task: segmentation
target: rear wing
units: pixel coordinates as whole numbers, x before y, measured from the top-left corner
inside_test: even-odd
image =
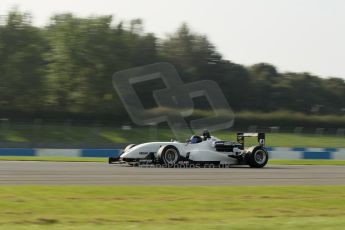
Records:
[[[242,145],[242,149],[244,149],[244,141],[245,137],[257,137],[259,145],[262,146],[266,145],[265,144],[265,133],[245,133],[241,132],[243,133],[237,133],[237,142],[241,144]]]

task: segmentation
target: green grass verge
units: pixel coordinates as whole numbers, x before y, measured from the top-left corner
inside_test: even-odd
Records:
[[[196,187],[162,186],[153,187],[105,186],[0,186],[0,228],[5,229],[105,229],[225,229],[267,229],[302,229],[309,230],[330,229],[337,230],[344,229],[345,221],[345,186],[275,186],[261,187],[257,186],[213,187]]]
[[[106,143],[139,143],[151,141],[167,141],[174,137],[171,130],[165,128],[153,129],[155,128],[143,127],[137,128],[130,130],[123,130],[117,127],[104,127],[72,126],[67,128],[62,125],[44,125],[39,129],[34,129],[32,125],[25,126],[13,123],[9,129],[0,131],[0,141],[7,142],[31,142],[76,144],[91,143],[95,143],[99,144]],[[267,133],[267,146],[300,147],[322,147],[345,148],[345,138],[340,136],[335,136],[304,134],[278,133]],[[225,140],[236,140],[236,133],[227,131],[220,131],[211,134]],[[246,139],[248,146],[256,143],[255,137]],[[190,136],[186,133],[185,138]]]
[[[107,158],[87,157],[59,157],[49,156],[45,157],[37,156],[0,156],[0,161],[43,161],[62,162],[105,162],[103,163],[108,162],[108,159]]]
[[[325,148],[329,147],[336,148],[345,148],[345,138],[336,136],[329,136],[325,135],[323,136],[302,134],[280,133],[266,133],[266,145],[272,147],[318,147]],[[229,134],[224,132],[215,133],[218,137],[225,140],[229,139],[236,140],[236,134],[234,133]],[[254,138],[246,138],[246,145],[248,146],[257,144],[257,140],[253,137]]]
[[[338,148],[345,148],[345,139],[344,137],[336,136],[326,136],[328,135],[321,136],[315,135],[297,134],[281,133],[273,134],[269,133],[268,135],[267,133],[267,146],[276,147],[322,147],[327,148],[325,147]]]

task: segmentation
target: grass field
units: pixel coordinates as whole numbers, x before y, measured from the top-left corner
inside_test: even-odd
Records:
[[[275,186],[269,187],[243,186],[227,187],[148,187],[82,186],[0,186],[0,229],[130,229],[267,229],[303,229],[308,230],[330,229],[337,230],[344,229],[345,221],[345,186],[293,186],[281,187]]]
[[[97,127],[77,126],[65,127],[62,125],[46,125],[36,129],[31,126],[26,126],[15,124],[9,128],[0,132],[0,141],[5,142],[28,142],[35,143],[39,142],[46,143],[71,143],[75,144],[82,143],[95,143],[99,144],[106,143],[139,143],[151,141],[166,141],[174,137],[170,130],[164,128],[155,130],[157,129],[143,127],[130,130],[123,130],[118,127]],[[267,133],[266,137],[267,141],[267,146],[300,147],[331,147],[338,148],[345,147],[345,136],[334,136],[306,134],[278,133]],[[236,140],[236,132],[220,131],[211,134],[225,140]],[[256,142],[255,138],[248,138],[248,145],[253,144]]]
[[[0,156],[0,161],[42,161],[61,162],[101,162],[106,163],[108,162],[108,158],[92,157],[72,157],[46,156],[47,157],[39,156]]]
[[[307,134],[302,134],[280,133],[266,133],[266,145],[273,147],[324,147],[341,148],[345,148],[345,137],[331,136],[325,136],[327,135],[322,136]],[[257,143],[255,138],[248,138],[248,145]],[[220,132],[219,137],[223,139],[229,138],[227,134]],[[230,136],[234,139],[235,137],[235,133]]]

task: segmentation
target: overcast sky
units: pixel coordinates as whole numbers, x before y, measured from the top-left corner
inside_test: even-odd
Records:
[[[172,32],[183,22],[187,22],[194,31],[207,35],[211,41],[216,46],[223,57],[237,63],[248,65],[260,62],[272,63],[277,66],[280,71],[287,71],[308,72],[326,77],[333,76],[345,78],[345,0],[215,0],[211,1],[195,0],[59,0],[52,1],[33,0],[0,0],[0,14],[4,15],[12,8],[16,6],[19,10],[30,12],[34,17],[33,24],[42,26],[47,24],[50,16],[55,13],[72,12],[79,16],[84,16],[109,14],[114,15],[115,20],[128,20],[141,17],[144,21],[145,31],[154,33],[161,38]]]

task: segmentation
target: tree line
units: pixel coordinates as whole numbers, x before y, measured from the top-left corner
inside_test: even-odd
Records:
[[[310,73],[278,72],[275,66],[265,63],[260,63],[250,66],[244,66],[224,59],[207,37],[191,31],[186,24],[181,25],[176,31],[165,38],[158,38],[153,34],[144,32],[142,21],[138,19],[128,22],[116,21],[110,16],[103,16],[80,18],[70,14],[60,14],[52,16],[48,25],[42,28],[32,25],[30,14],[13,11],[1,17],[0,28],[0,112],[6,117],[18,117],[31,115],[37,117],[68,117],[74,114],[99,117],[106,116],[123,119],[128,117],[110,81],[114,72],[133,67],[160,62],[170,62],[176,67],[183,81],[188,82],[206,79],[214,80],[220,85],[231,107],[236,111],[257,111],[266,112],[285,110],[307,113],[328,114],[345,114],[345,81],[340,78],[321,78]],[[155,82],[138,87],[144,101],[152,101],[152,90],[163,87],[161,82]]]

